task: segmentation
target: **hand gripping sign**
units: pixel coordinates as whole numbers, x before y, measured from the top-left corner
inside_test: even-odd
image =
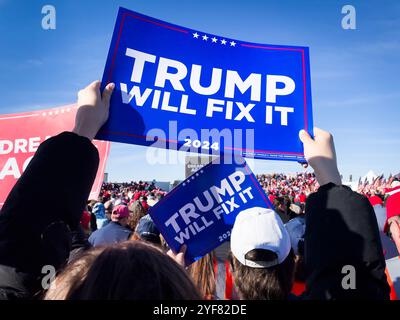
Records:
[[[69,105],[61,107],[44,110],[4,115],[0,115],[0,208],[1,208],[9,193],[29,163],[41,143],[48,138],[64,131],[68,131],[72,129],[74,124],[77,106],[73,105]],[[102,185],[105,168],[109,152],[110,146],[109,142],[93,140],[93,142],[99,152],[100,163],[98,171],[90,194],[89,199],[97,199]]]
[[[100,131],[97,138],[106,140],[187,151],[212,154],[237,152],[245,156],[266,159],[304,160],[303,147],[298,137],[300,128],[312,133],[313,128],[308,47],[300,47],[257,44],[236,40],[178,26],[120,8],[113,35],[102,82],[103,87],[110,82],[116,83],[116,90],[112,96],[109,120]]]
[[[187,245],[185,258],[187,263],[189,264],[200,258],[224,242],[230,239],[230,233],[237,215],[241,211],[255,206],[273,208],[258,182],[244,160],[239,164],[231,164],[221,163],[220,159],[216,159],[185,180],[169,193],[148,212],[171,249],[177,253],[183,244]]]

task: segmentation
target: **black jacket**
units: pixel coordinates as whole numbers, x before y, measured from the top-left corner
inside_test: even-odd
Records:
[[[376,217],[368,199],[345,186],[337,186],[331,183],[319,188],[318,192],[310,195],[306,203],[306,228],[304,249],[306,269],[308,273],[306,288],[306,296],[310,299],[389,299],[390,288],[385,275],[385,262]],[[349,284],[345,276],[351,274],[342,267],[347,265],[353,266],[355,270],[355,289],[344,289],[342,282]]]
[[[35,155],[7,198],[0,214],[0,299],[27,298],[32,298],[36,293],[41,291],[41,271],[44,265],[52,265],[57,270],[65,263],[68,258],[71,248],[71,231],[79,229],[79,222],[96,175],[99,162],[99,157],[97,149],[88,139],[69,132],[64,132],[43,142],[39,147]]]

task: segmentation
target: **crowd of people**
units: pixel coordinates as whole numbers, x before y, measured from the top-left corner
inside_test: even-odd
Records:
[[[149,182],[105,183],[97,200],[87,200],[96,175],[99,159],[97,150],[91,142],[108,117],[109,100],[115,86],[109,83],[101,94],[99,82],[93,82],[78,94],[78,111],[73,131],[62,133],[43,142],[23,174],[8,196],[0,215],[0,299],[132,300],[151,299],[155,300],[218,299],[308,300],[367,299],[385,300],[392,296],[385,262],[388,250],[382,236],[396,249],[400,236],[400,184],[396,179],[382,180],[360,186],[357,193],[342,184],[337,165],[333,138],[328,132],[315,128],[313,139],[303,130],[298,134],[304,146],[305,159],[315,172],[286,176],[282,174],[256,176],[275,208],[252,207],[239,213],[233,226],[230,240],[190,265],[186,265],[184,244],[177,253],[170,250],[147,211],[167,193]],[[56,271],[54,285],[44,288],[42,280],[44,266],[52,266]],[[58,199],[61,193],[63,197],[58,207],[45,205],[43,199]],[[343,269],[350,266],[355,274],[344,279]],[[378,213],[386,212],[383,220]]]

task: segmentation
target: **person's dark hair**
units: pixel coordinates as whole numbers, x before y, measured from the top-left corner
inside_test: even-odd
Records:
[[[293,250],[291,250],[288,256],[281,264],[266,268],[255,268],[243,265],[233,256],[233,274],[237,288],[238,288],[241,298],[245,300],[286,300],[293,286],[295,266]],[[275,253],[268,250],[260,249],[253,249],[246,254],[246,259],[253,261],[274,261],[277,257]]]
[[[92,212],[92,210],[94,206],[97,202],[96,200],[88,200],[87,204],[89,212]]]
[[[289,214],[291,213],[290,206],[292,203],[292,201],[289,196],[284,196],[283,201],[283,202],[285,206],[285,211],[286,211],[285,213]]]
[[[276,197],[273,202],[273,204],[275,208],[275,210],[279,210],[277,209],[280,208],[283,204],[284,206],[284,198],[282,197]]]
[[[82,278],[77,281],[78,285],[69,284],[71,289],[64,296],[69,300],[183,300],[200,299],[200,295],[189,276],[183,268],[159,249],[149,244],[139,241],[127,241],[106,248],[96,257],[89,268],[86,273],[82,274]],[[61,284],[57,283],[57,287]]]

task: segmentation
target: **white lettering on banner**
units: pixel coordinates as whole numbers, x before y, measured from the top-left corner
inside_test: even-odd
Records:
[[[121,83],[120,86],[122,98],[123,103],[127,104],[130,103],[133,98],[135,98],[135,105],[139,107],[143,107],[153,90],[148,88],[141,94],[139,86],[133,86],[129,93],[128,92],[127,86],[125,83]],[[181,99],[181,103],[179,108],[175,106],[171,106],[169,101],[170,99],[170,92],[164,92],[161,105],[161,110],[177,112],[194,115],[196,114],[196,110],[190,109],[187,107],[188,103],[188,95],[182,95]],[[160,90],[154,90],[154,94],[153,99],[152,108],[158,109],[159,105],[160,97]]]
[[[250,74],[248,78],[244,82],[236,71],[228,70],[227,73],[227,77],[225,91],[225,98],[234,98],[235,94],[235,87],[239,89],[242,94],[251,88],[251,100],[256,101],[261,101],[261,74],[253,74],[255,73]]]
[[[158,68],[156,75],[155,82],[155,86],[163,88],[165,87],[165,82],[168,80],[171,84],[175,90],[185,91],[180,81],[185,78],[187,74],[187,70],[186,66],[182,63],[178,61],[161,57],[160,58]],[[169,73],[167,69],[172,68],[177,71],[173,73]]]
[[[132,75],[131,78],[131,82],[135,82],[140,83],[142,78],[145,62],[155,63],[156,59],[156,56],[128,48],[127,47],[126,54],[126,55],[135,59],[135,63],[133,65]]]
[[[176,234],[175,240],[180,244],[182,244],[193,236],[205,230],[214,223],[214,220],[205,217],[200,213],[213,212],[215,219],[220,220],[222,214],[229,214],[240,207],[240,205],[246,203],[254,197],[251,192],[252,186],[242,190],[242,185],[245,180],[245,173],[238,171],[231,174],[226,178],[221,181],[219,186],[215,185],[204,191],[201,196],[197,196],[193,200],[184,205],[165,222],[165,227],[172,227]],[[222,197],[230,197],[224,201]],[[235,197],[238,193],[239,198]]]
[[[19,170],[16,158],[9,158],[2,169],[0,173],[0,180],[2,180],[7,176],[12,176],[16,179],[18,179],[21,175],[20,171]]]
[[[41,141],[41,137],[31,137],[33,138],[25,139],[15,139],[14,141],[6,140],[0,140],[0,155],[4,155],[12,153],[16,153],[14,154],[21,153],[36,152],[36,151],[39,146]]]
[[[18,179],[21,177],[22,173],[26,168],[33,157],[34,156],[31,156],[23,162],[23,164],[21,170],[19,168],[16,158],[8,158],[5,164],[1,170],[0,171],[0,180],[2,180],[6,177],[8,176],[12,176],[16,179]]]
[[[287,126],[288,124],[288,118],[287,114],[290,113],[294,112],[294,109],[289,107],[282,107],[276,106],[275,109],[275,111],[281,112],[281,125],[283,126]]]
[[[295,88],[295,84],[293,80],[290,78],[286,76],[271,75],[267,75],[267,81],[266,102],[275,103],[276,103],[276,98],[278,95],[281,96],[288,95],[294,92]],[[286,86],[280,89],[277,88],[277,83],[282,83]]]
[[[40,137],[32,137],[27,139],[23,138],[18,138],[14,140],[0,140],[0,156],[4,156],[8,155],[10,156],[0,168],[0,180],[4,180],[5,178],[10,176],[16,179],[20,178],[22,174],[25,170],[29,163],[33,157],[33,155],[37,150],[42,140]],[[11,156],[15,154],[15,155],[26,154],[26,158],[17,160],[17,157]],[[42,141],[47,140],[51,136],[46,136]]]
[[[210,86],[206,87],[203,87],[200,83],[201,72],[202,66],[200,65],[193,64],[192,66],[192,70],[190,80],[190,85],[193,89],[196,92],[203,95],[211,95],[216,94],[219,90],[221,85],[222,75],[222,69],[217,68],[213,68],[212,70],[212,74]]]
[[[152,89],[146,89],[142,95],[138,86],[133,86],[128,95],[128,91],[127,86],[125,83],[121,83],[120,86],[122,97],[122,99],[123,103],[127,104],[131,102],[132,98],[135,98],[135,104],[138,106],[143,106],[152,91]]]
[[[0,153],[1,155],[10,153],[13,148],[13,143],[11,141],[7,140],[3,140],[1,141],[0,142]]]
[[[29,148],[28,152],[36,152],[40,144],[40,137],[33,137],[35,138],[30,138],[29,141]]]
[[[190,105],[190,95],[140,87],[143,77],[144,70],[147,64],[157,64],[154,79],[154,87],[165,89],[168,82],[175,91],[186,92],[183,81],[188,76],[190,88],[197,94],[205,96],[212,96],[222,90],[224,98],[235,101],[208,98],[205,109],[206,117],[213,117],[215,113],[222,113],[227,120],[254,122],[256,121],[251,113],[255,108],[257,103],[245,103],[241,101],[237,101],[238,95],[248,93],[251,101],[261,103],[264,96],[266,104],[266,115],[264,119],[266,125],[272,125],[275,112],[280,118],[279,126],[288,126],[290,114],[295,112],[295,108],[291,106],[270,106],[275,104],[280,97],[288,96],[294,93],[296,89],[296,85],[293,79],[285,75],[264,75],[256,73],[251,73],[244,77],[234,70],[225,70],[218,68],[212,68],[211,79],[207,79],[207,85],[201,84],[203,66],[194,63],[188,68],[183,62],[165,57],[158,57],[154,55],[129,48],[126,48],[126,56],[134,59],[130,81],[136,85],[130,86],[126,83],[120,83],[122,103],[127,104],[132,102],[138,107],[143,107],[147,102],[152,109],[160,109],[165,111],[196,115],[199,106]],[[180,100],[179,106],[174,104]],[[221,84],[224,78],[225,84]],[[174,105],[170,104],[173,99]],[[266,92],[263,94],[263,87]]]

